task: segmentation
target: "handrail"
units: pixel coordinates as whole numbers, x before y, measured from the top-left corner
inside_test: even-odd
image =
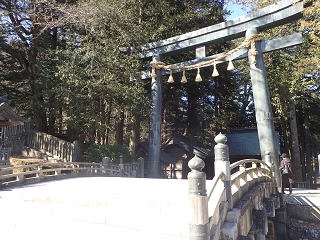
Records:
[[[76,153],[75,154],[76,148],[75,143],[68,142],[51,135],[42,132],[38,132],[34,130],[29,130],[27,134],[26,145],[27,146],[35,149],[48,156],[52,157],[56,159],[66,161],[64,162],[69,162],[73,161],[73,159]]]
[[[9,167],[3,168],[0,169],[0,173],[2,172],[6,172],[10,170],[20,169],[35,168],[50,166],[62,165],[63,166],[72,166],[74,169],[74,166],[85,165],[90,166],[92,169],[92,166],[97,166],[102,167],[100,166],[107,167],[119,167],[119,165],[114,163],[108,163],[108,164],[89,162],[56,162],[54,163],[42,163],[26,165],[22,165]],[[28,172],[27,170],[26,172]],[[0,175],[1,177],[1,173]]]
[[[202,170],[205,165],[204,161],[200,158],[196,156],[189,161],[188,165],[191,170],[188,175],[188,189],[191,213],[189,224],[189,240],[198,240],[219,239],[223,224],[227,216],[227,211],[231,211],[247,191],[257,184],[264,182],[273,182],[272,168],[267,163],[271,163],[269,153],[266,153],[265,162],[258,159],[244,159],[230,165],[229,156],[229,149],[226,144],[227,138],[221,133],[214,138],[216,144],[214,148],[215,162],[215,176],[212,181],[206,181],[206,175]],[[209,191],[207,196],[206,184],[210,184]],[[268,185],[273,186],[273,184]]]
[[[236,203],[240,198],[244,194],[240,190],[241,187],[247,184],[250,184],[250,181],[248,181],[248,176],[253,177],[253,174],[259,172],[264,173],[260,176],[256,176],[258,182],[259,179],[264,180],[263,176],[271,176],[271,168],[264,162],[258,159],[244,159],[230,165],[230,171],[235,168],[240,167],[248,163],[258,163],[262,164],[258,167],[257,165],[247,168],[238,171],[232,174],[230,181],[231,189],[235,189],[234,185],[238,185],[237,186],[236,190],[231,192],[231,199],[232,205]],[[214,223],[214,225],[218,224],[219,220],[219,213],[218,209],[221,202],[227,198],[227,192],[222,190],[217,191],[214,196],[215,201],[212,202],[218,205],[214,206],[209,206],[209,210],[211,207],[211,212],[208,216],[212,219],[210,222],[210,229]],[[208,192],[208,201],[210,204],[211,197],[215,191],[218,184],[220,180],[225,180],[225,174],[221,171],[208,183],[212,183],[211,189]],[[245,179],[245,183],[241,186],[239,180],[241,179]],[[224,194],[226,196],[221,196]],[[224,188],[225,190],[225,185]]]
[[[238,203],[238,202],[245,193],[249,189],[258,183],[268,181],[272,181],[271,169],[268,164],[258,159],[244,159],[230,165],[230,162],[223,159],[216,161],[216,176],[211,180],[205,182],[210,185],[208,193],[206,196],[206,190],[204,187],[205,175],[199,170],[203,167],[201,159],[194,157],[188,164],[192,171],[188,174],[189,184],[189,196],[193,209],[201,212],[195,212],[196,215],[192,215],[192,219],[190,223],[191,228],[189,230],[189,239],[194,240],[191,236],[199,234],[196,231],[197,227],[192,226],[204,225],[208,232],[201,232],[206,239],[214,229],[221,229],[222,225],[227,215],[222,213],[228,210],[232,210],[234,205]],[[240,169],[232,174],[230,172],[238,167],[240,167]],[[251,163],[250,166],[246,167],[247,163]]]
[[[234,170],[233,169],[242,165],[246,163],[255,162],[255,163],[259,163],[263,165],[271,171],[271,167],[267,164],[261,160],[257,159],[244,159],[239,161],[238,161],[230,165],[230,170]]]
[[[108,163],[108,164],[99,163],[79,162],[57,162],[55,163],[44,163],[25,165],[4,168],[0,169],[0,181],[2,186],[14,183],[20,183],[26,180],[31,181],[40,181],[45,178],[55,176],[62,177],[82,175],[91,175],[114,176],[120,176],[120,169],[119,164]],[[124,176],[129,177],[136,177],[130,169],[125,169]],[[15,172],[14,170],[19,170]]]
[[[230,165],[230,172],[240,166],[240,169],[232,174],[230,179],[230,183],[232,200],[233,205],[237,203],[245,193],[245,190],[250,188],[256,184],[263,181],[272,181],[272,177],[271,168],[268,164],[258,159],[244,159]],[[252,163],[252,166],[246,167],[246,163]],[[260,164],[259,168],[257,163]]]
[[[212,187],[208,195],[208,200],[210,200],[210,198],[215,188],[219,181],[219,180],[223,180],[223,172],[221,171],[219,175],[216,176],[211,180],[213,183]]]

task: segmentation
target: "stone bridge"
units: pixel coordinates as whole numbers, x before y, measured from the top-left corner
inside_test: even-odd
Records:
[[[0,176],[2,183],[2,189],[0,193],[0,217],[1,235],[6,237],[2,239],[43,239],[43,235],[48,239],[123,239],[127,238],[138,239],[258,239],[265,239],[268,232],[268,217],[275,217],[275,209],[280,208],[280,202],[281,196],[277,192],[271,169],[266,163],[256,159],[243,160],[230,165],[228,158],[228,148],[225,135],[218,135],[215,139],[217,143],[215,147],[215,164],[216,174],[214,180],[205,180],[205,175],[201,170],[204,165],[201,159],[195,157],[188,163],[191,170],[187,180],[133,178],[127,169],[124,175],[132,177],[120,177],[121,169],[113,167],[108,170],[106,166],[84,167],[87,163],[78,164],[73,163],[72,168],[64,166],[72,163],[61,163],[53,168],[29,169],[29,172],[7,173]],[[30,181],[36,183],[27,185],[23,184],[28,178],[37,180]],[[68,176],[68,179],[60,179],[64,176]],[[16,187],[9,186],[16,182]]]
[[[188,176],[189,186],[190,212],[189,223],[189,239],[199,240],[219,239],[234,240],[243,237],[250,239],[265,239],[268,232],[268,217],[275,217],[275,209],[280,208],[280,198],[277,192],[277,186],[273,178],[273,173],[270,166],[261,160],[253,159],[248,159],[239,161],[230,165],[228,146],[225,144],[227,139],[224,135],[220,134],[215,139],[217,144],[215,147],[215,178],[211,181],[204,181],[205,175],[201,170],[204,166],[202,160],[196,157],[190,160],[189,165],[191,171]],[[270,158],[268,152],[265,157]],[[208,185],[208,195],[206,189],[206,185]],[[266,162],[271,162],[269,158]]]

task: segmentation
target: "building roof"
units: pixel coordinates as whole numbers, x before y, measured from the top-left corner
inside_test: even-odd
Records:
[[[175,159],[162,150],[160,148],[160,161],[164,162],[165,163],[176,163],[179,161]],[[139,142],[138,141],[137,146],[140,145],[142,147],[146,154],[148,154],[149,148],[149,142]]]
[[[189,141],[188,137],[183,136],[175,134],[161,146],[161,149],[163,149],[171,142],[172,142],[179,145],[187,151],[189,151]],[[207,157],[210,151],[208,148],[198,141],[194,141],[193,153],[194,153],[203,157]]]
[[[241,129],[220,130],[222,134],[226,135],[227,139],[226,145],[227,144],[229,148],[229,155],[230,157],[235,156],[261,156],[259,140],[257,129],[258,128],[243,128]],[[276,135],[278,150],[278,154],[281,155],[280,148],[279,132],[277,131],[276,130]],[[213,153],[214,156],[214,145],[210,153],[210,157]],[[215,145],[216,143],[213,144]]]
[[[8,127],[10,126],[21,125],[23,124],[28,120],[24,118],[15,113],[12,109],[7,101],[2,101],[4,102],[0,102],[0,128]]]

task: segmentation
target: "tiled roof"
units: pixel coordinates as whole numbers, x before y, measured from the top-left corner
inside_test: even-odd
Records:
[[[188,137],[183,136],[179,135],[174,135],[174,136],[164,143],[161,147],[161,148],[168,144],[172,139],[175,141],[176,141],[188,151],[189,151],[189,141]],[[211,149],[209,149],[201,143],[197,141],[194,141],[194,145],[193,152],[202,156],[205,157],[209,154],[210,150]]]
[[[227,136],[227,140],[226,144],[228,145],[229,149],[229,155],[232,156],[244,156],[257,155],[261,155],[259,142],[258,133],[256,128],[251,128],[247,129],[236,129],[225,131],[220,131]],[[276,135],[278,150],[278,154],[281,155],[280,148],[279,131],[278,133],[276,130]]]
[[[160,149],[160,161],[167,163],[176,163],[177,161],[177,160],[173,158],[165,152]],[[137,146],[138,145],[141,145],[145,150],[148,154],[149,146],[149,142],[138,142]]]
[[[28,120],[24,118],[15,113],[7,102],[1,102],[0,105],[0,128],[18,125],[22,125],[23,123],[27,121]]]

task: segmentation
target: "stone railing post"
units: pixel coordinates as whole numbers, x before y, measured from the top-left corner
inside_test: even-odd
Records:
[[[224,183],[226,190],[226,198],[228,202],[228,210],[232,210],[233,208],[233,202],[231,188],[231,177],[230,168],[229,153],[229,149],[227,145],[225,144],[227,141],[227,137],[221,133],[215,137],[215,142],[218,144],[214,147],[215,153],[215,175],[217,175],[222,171],[224,174]]]
[[[208,199],[206,187],[206,174],[201,171],[205,165],[203,160],[196,156],[189,161],[188,165],[191,170],[188,174],[188,191],[190,203],[190,209],[189,232],[189,240],[209,240],[210,238],[209,222],[208,211]]]
[[[271,171],[271,176],[272,182],[275,182],[274,174],[275,174],[274,164],[271,160],[271,158],[270,151],[265,151],[265,160],[266,164],[270,167]]]
[[[132,172],[133,176],[132,177],[136,178],[137,176],[136,164],[133,160],[132,167]]]
[[[120,157],[120,161],[119,165],[120,171],[120,176],[123,177],[124,173],[123,157],[121,154]]]
[[[103,157],[102,159],[102,163],[105,164],[110,164],[110,157]]]
[[[73,140],[74,148],[73,155],[71,159],[72,162],[80,162],[81,155],[80,151],[81,153],[81,145],[79,140],[75,140],[74,142]]]
[[[141,157],[137,159],[140,161],[140,178],[144,178],[144,159],[145,158]]]

